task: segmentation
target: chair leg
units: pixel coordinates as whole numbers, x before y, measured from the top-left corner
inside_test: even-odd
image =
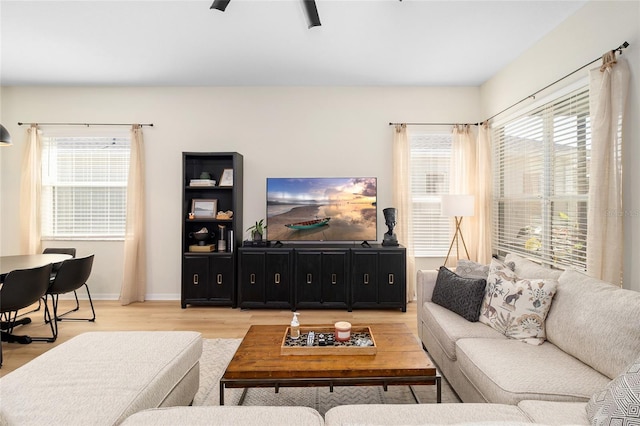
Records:
[[[77,296],[76,294],[76,302],[78,307],[59,315],[57,313],[57,302],[56,305],[56,310],[54,311],[54,315],[57,321],[87,321],[94,322],[96,317],[94,307],[88,286],[85,282],[84,286],[86,290],[92,313],[92,318],[65,318],[64,316],[77,310],[79,306]]]
[[[56,321],[51,320],[53,319],[49,310],[47,300],[45,294],[44,307],[44,313],[45,323],[49,322],[48,323],[50,327],[52,336],[50,337],[31,337],[32,342],[33,341],[47,342],[51,343],[56,341],[57,337],[57,325]],[[52,301],[54,300],[54,296],[52,294]]]
[[[58,326],[57,322],[52,319],[56,317],[57,308],[58,296],[57,294],[51,294],[51,301],[53,313],[53,317],[51,312],[48,308],[48,298],[49,294],[45,294],[44,299],[45,310],[44,313],[44,322],[50,325],[52,332],[54,342],[57,338],[58,332]]]

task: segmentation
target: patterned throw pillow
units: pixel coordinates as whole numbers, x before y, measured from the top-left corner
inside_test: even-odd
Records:
[[[490,326],[510,338],[521,340],[531,344],[538,345],[542,344],[546,338],[545,327],[544,323],[557,287],[557,281],[553,279],[526,279],[520,278],[508,267],[501,262],[493,260],[489,268],[489,272],[480,314],[479,321]]]
[[[593,395],[589,401],[586,408],[588,419],[592,425],[635,425],[640,424],[640,357],[622,374],[609,383],[604,390]]]
[[[486,280],[482,279],[463,278],[457,275],[444,266],[440,268],[432,296],[432,301],[456,313],[471,322],[477,322],[480,312],[480,308],[484,295]]]

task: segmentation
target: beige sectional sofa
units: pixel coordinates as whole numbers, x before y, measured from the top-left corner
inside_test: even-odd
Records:
[[[546,319],[547,341],[537,347],[507,337],[481,322],[470,322],[443,307],[432,302],[431,297],[437,277],[437,271],[418,271],[418,330],[421,341],[453,388],[464,402],[488,402],[515,405],[524,400],[537,400],[575,402],[587,401],[640,356],[640,293],[622,289],[572,270],[561,271],[551,270],[515,255],[507,255],[506,262],[515,262],[515,272],[518,276],[530,278],[555,277],[558,281],[558,287]]]

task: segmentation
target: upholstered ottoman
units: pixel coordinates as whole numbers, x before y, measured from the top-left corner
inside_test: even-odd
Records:
[[[1,418],[8,424],[27,425],[116,425],[134,413],[150,408],[190,404],[199,386],[199,359],[202,352],[202,338],[198,332],[92,332],[79,335],[50,350],[0,379]]]
[[[291,426],[298,425],[305,426],[324,425],[323,417],[315,410],[308,407],[294,406],[279,407],[265,406],[195,406],[193,407],[177,407],[146,410],[135,414],[124,421],[123,426],[173,426],[178,425],[201,426],[230,426],[234,425],[251,426],[280,426],[284,425]]]

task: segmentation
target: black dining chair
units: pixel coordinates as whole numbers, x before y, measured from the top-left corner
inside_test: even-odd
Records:
[[[28,318],[18,319],[18,311],[28,307],[39,301],[45,295],[50,284],[50,280],[52,265],[48,264],[41,267],[29,269],[17,270],[12,271],[7,274],[0,289],[0,318],[2,333],[2,340],[10,342],[29,343],[33,341],[42,341],[51,342],[55,341],[55,335],[53,325],[51,325],[52,337],[14,336],[13,331],[16,326],[27,324],[32,321]],[[47,307],[45,303],[45,316],[49,315]],[[0,365],[2,360],[0,347]]]
[[[76,248],[46,248],[43,250],[43,254],[65,254],[69,255],[73,258],[77,257],[76,256]],[[58,263],[54,263],[52,267],[52,272],[51,279],[53,280],[62,263],[62,262]],[[74,295],[76,302],[76,307],[69,312],[77,311],[79,308],[79,302],[76,290],[74,291]],[[40,304],[39,306],[36,310],[40,309]]]
[[[45,309],[45,322],[50,322],[54,323],[54,335],[57,336],[58,327],[56,322],[64,320],[89,321],[95,321],[96,316],[87,281],[91,273],[94,255],[89,256],[65,260],[60,266],[44,295],[45,306],[47,305],[49,296],[51,296],[53,311],[53,317],[47,317],[48,309]],[[64,318],[64,316],[72,312],[77,311],[79,307],[71,310],[62,314],[58,314],[58,303],[59,295],[78,291],[83,285],[86,290],[92,313],[91,318],[78,318],[72,317]]]
[[[73,259],[76,255],[76,248],[46,248],[43,250],[43,254],[65,254],[70,255]],[[38,301],[38,306],[30,311],[26,312],[20,314],[19,317],[27,315],[31,313],[39,311],[41,308],[42,301],[40,298]],[[52,265],[52,270],[51,277],[52,279],[62,263],[56,263]],[[79,305],[77,295],[74,291],[74,293],[76,300],[76,306],[75,310],[79,310]]]

